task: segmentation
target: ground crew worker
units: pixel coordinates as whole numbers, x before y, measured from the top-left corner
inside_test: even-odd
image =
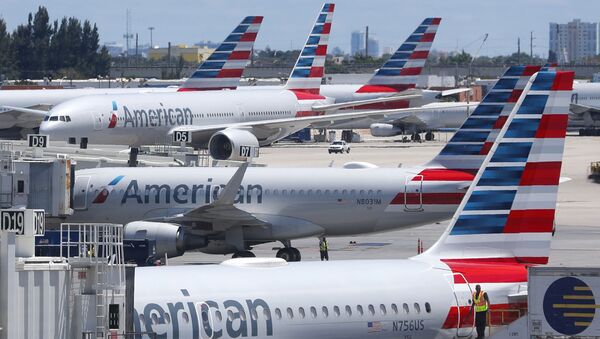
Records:
[[[490,304],[488,296],[486,292],[482,291],[480,285],[476,285],[475,291],[473,294],[473,301],[471,305],[471,312],[474,307],[475,313],[475,322],[477,333],[477,339],[484,338],[485,334],[485,329],[487,325],[487,312]]]
[[[319,243],[320,255],[321,261],[326,260],[328,261],[329,260],[328,253],[328,245],[327,241],[325,237],[321,238]]]

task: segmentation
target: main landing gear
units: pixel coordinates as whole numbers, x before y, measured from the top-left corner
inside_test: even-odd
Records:
[[[128,162],[128,167],[137,167],[138,162],[137,159],[139,152],[139,148],[135,147],[131,147],[130,152],[130,154]]]
[[[283,259],[289,262],[294,262],[301,261],[301,254],[299,250],[298,249],[291,246],[291,242],[289,240],[285,241],[282,241],[284,248],[280,249],[276,254],[276,257],[279,258]]]

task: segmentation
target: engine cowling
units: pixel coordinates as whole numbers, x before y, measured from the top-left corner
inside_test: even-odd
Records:
[[[370,125],[370,131],[372,136],[379,137],[384,137],[395,136],[403,133],[402,129],[391,124],[379,123],[375,123]]]
[[[206,246],[208,242],[206,238],[192,234],[188,234],[183,227],[175,224],[156,222],[150,222],[141,221],[137,222],[132,222],[126,225],[124,229],[124,239],[133,240],[151,240],[155,242],[155,249],[157,257],[164,257],[166,254],[169,258],[183,255],[186,250],[196,249]]]
[[[212,135],[208,143],[208,147],[211,157],[218,160],[233,160],[244,161],[250,157],[257,157],[259,144],[257,138],[249,131],[238,129],[224,129]]]

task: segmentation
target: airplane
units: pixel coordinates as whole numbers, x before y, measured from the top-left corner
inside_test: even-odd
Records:
[[[438,241],[422,254],[406,259],[382,260],[345,260],[322,262],[288,263],[278,258],[245,258],[231,259],[217,265],[141,267],[135,269],[134,318],[134,332],[155,334],[164,338],[366,338],[447,338],[474,337],[472,300],[475,284],[479,284],[490,298],[489,321],[493,335],[503,325],[519,318],[527,309],[527,267],[548,263],[573,79],[574,72],[540,72],[533,75],[506,119],[478,172],[445,231]]]
[[[377,168],[373,166],[346,166],[342,168],[288,168],[248,167],[247,163],[237,168],[108,168],[81,170],[76,172],[73,201],[74,215],[67,218],[67,222],[105,222],[126,224],[126,239],[155,240],[157,257],[182,255],[186,250],[197,249],[206,253],[223,254],[234,253],[235,257],[254,255],[250,250],[253,245],[273,241],[280,241],[284,246],[276,255],[291,261],[301,260],[301,253],[291,245],[291,240],[306,237],[337,236],[386,231],[393,229],[417,226],[450,218],[497,135],[499,129],[531,75],[540,70],[539,66],[512,66],[505,74],[440,153],[425,165],[402,168]]]
[[[575,128],[579,128],[579,135],[600,135],[600,85],[596,83],[575,83],[570,108],[571,113],[569,126]]]
[[[91,96],[70,100],[54,107],[40,127],[40,133],[49,135],[51,140],[62,140],[86,148],[88,143],[126,145],[132,147],[130,154],[130,165],[135,166],[139,146],[163,143],[172,136],[178,138],[183,135],[183,139],[196,148],[207,148],[215,160],[243,160],[248,153],[257,154],[259,146],[267,145],[308,126],[367,116],[383,116],[390,112],[386,110],[363,111],[323,116],[323,111],[328,109],[331,99],[318,94],[323,73],[334,5],[326,3],[320,12],[307,41],[286,84],[283,89],[252,91],[217,91],[165,93],[138,95]],[[368,99],[346,103],[347,106],[415,97],[414,93],[387,98]],[[393,113],[403,113],[417,111],[421,108],[395,109]],[[344,106],[335,103],[336,110]]]
[[[179,87],[155,88],[142,87],[138,88],[92,88],[70,89],[36,90],[0,90],[0,133],[1,137],[22,138],[36,131],[52,107],[72,99],[93,95],[137,94],[156,93],[171,93],[179,91],[235,89],[238,85],[243,71],[250,61],[250,55],[263,19],[263,16],[247,16],[236,27],[208,58],[198,66],[197,70]],[[62,116],[64,123],[68,117]]]

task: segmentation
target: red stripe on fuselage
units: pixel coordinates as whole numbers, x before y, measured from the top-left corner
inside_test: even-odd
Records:
[[[450,169],[440,168],[438,169],[426,169],[421,171],[418,175],[422,176],[423,181],[473,181],[475,173],[473,173],[473,170],[456,170]],[[416,181],[422,180],[417,176],[411,180]]]
[[[508,325],[519,318],[527,312],[527,303],[508,303],[506,304],[490,304],[489,313],[489,325],[495,326]],[[452,306],[442,326],[442,329],[464,328],[473,327],[474,314],[470,306]],[[460,318],[459,315],[459,309],[460,311]]]
[[[306,88],[308,89],[292,89],[289,91],[293,92],[298,100],[321,100],[325,99],[325,97],[321,95],[319,95],[319,88],[312,89]]]
[[[519,258],[468,258],[466,259],[440,259],[455,273],[461,273],[470,284],[475,283],[506,283],[527,282],[527,265],[519,262]],[[464,283],[464,280],[459,276],[455,275],[455,283]]]

